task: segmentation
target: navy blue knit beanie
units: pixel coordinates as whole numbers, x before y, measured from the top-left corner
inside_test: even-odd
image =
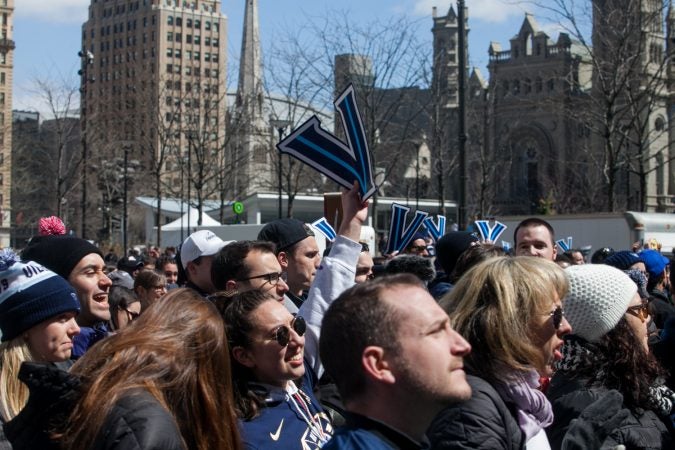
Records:
[[[66,280],[40,265],[30,261],[22,262],[17,259],[13,251],[6,249],[0,252],[0,327],[2,334],[2,342],[11,340],[27,330],[49,318],[57,316],[63,313],[73,311],[79,313],[80,305],[75,292]]]
[[[44,266],[67,280],[72,271],[82,258],[89,254],[94,253],[103,257],[102,252],[94,245],[88,241],[78,237],[63,235],[50,235],[46,236],[36,236],[32,238],[28,246],[22,251],[22,260],[29,261],[34,261]]]
[[[629,269],[632,265],[641,261],[638,254],[630,251],[619,251],[608,257],[604,260],[604,264],[612,266],[621,270],[625,270]]]

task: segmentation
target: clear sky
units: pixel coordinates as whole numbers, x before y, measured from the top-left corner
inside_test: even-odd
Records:
[[[81,25],[86,19],[90,0],[15,0],[14,38],[16,45],[14,60],[14,91],[13,108],[27,110],[41,109],[34,93],[33,80],[37,77],[70,78],[77,84],[77,71],[80,63],[77,54],[81,44]],[[333,0],[259,0],[259,15],[263,50],[278,36],[294,26],[299,26],[306,16],[325,16],[326,12],[338,7],[351,13],[356,21],[369,21],[373,18],[400,15],[407,15],[418,20],[419,32],[431,43],[431,6],[438,6],[438,15],[445,15],[451,3],[456,6],[455,0],[367,0],[342,0],[338,3]],[[490,41],[499,41],[505,49],[509,48],[508,40],[517,33],[524,18],[524,12],[532,10],[520,0],[465,0],[469,10],[469,61],[472,66],[478,67],[487,79],[487,49]],[[241,33],[245,0],[222,0],[222,9],[228,18],[228,61],[236,63],[240,51]],[[556,29],[539,18],[539,22],[544,31]],[[553,39],[557,39],[557,32],[548,32]]]

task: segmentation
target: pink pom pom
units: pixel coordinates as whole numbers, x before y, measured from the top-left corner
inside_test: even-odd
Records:
[[[62,235],[66,234],[66,228],[63,222],[59,217],[55,216],[48,217],[39,219],[39,234],[43,236],[50,235]]]

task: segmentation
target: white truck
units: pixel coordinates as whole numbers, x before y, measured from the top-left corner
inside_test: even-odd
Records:
[[[529,217],[538,217],[550,223],[555,231],[555,240],[572,237],[572,247],[579,248],[591,246],[591,253],[599,248],[610,247],[617,251],[630,249],[633,243],[638,242],[646,243],[653,239],[662,244],[662,253],[667,256],[673,256],[675,244],[675,214],[633,212],[629,211],[624,213],[608,213],[532,216],[503,216],[494,218],[508,227],[500,239],[509,242],[513,245],[513,234],[518,223]]]

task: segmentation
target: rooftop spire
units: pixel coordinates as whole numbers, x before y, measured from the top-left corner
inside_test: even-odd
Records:
[[[239,73],[237,96],[237,106],[242,107],[250,119],[260,119],[262,114],[263,87],[262,72],[261,51],[258,14],[258,4],[257,0],[246,0]]]

